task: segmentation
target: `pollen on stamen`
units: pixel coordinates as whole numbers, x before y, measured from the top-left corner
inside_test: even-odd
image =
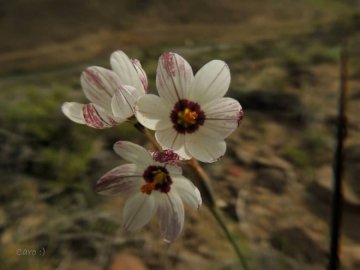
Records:
[[[197,130],[204,122],[206,117],[199,104],[188,100],[183,99],[178,101],[175,105],[170,115],[171,120],[174,125],[173,126],[176,131],[180,133],[191,133]]]
[[[190,121],[187,120],[188,118],[187,114],[189,113],[189,109],[185,109],[184,111],[180,111],[178,114],[178,118],[177,123],[185,127],[187,127],[191,124]]]
[[[148,194],[149,195],[151,194],[155,187],[156,186],[152,183],[148,183],[144,184],[141,188],[141,192],[144,193]]]
[[[166,193],[170,191],[170,187],[172,183],[172,180],[168,172],[165,167],[161,166],[149,166],[144,172],[143,177],[146,183],[140,188],[141,192],[149,194],[154,190],[164,193]]]

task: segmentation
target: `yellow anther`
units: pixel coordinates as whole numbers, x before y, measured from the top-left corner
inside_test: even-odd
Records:
[[[159,170],[158,170],[154,172],[155,175],[153,179],[154,179],[152,183],[154,183],[156,186],[156,184],[160,184],[164,182],[165,180],[166,182],[166,177],[167,175],[163,172]]]
[[[141,188],[141,191],[142,193],[151,194],[151,193],[155,188],[157,184],[161,184],[165,182],[166,180],[167,174],[160,170],[157,170],[152,172],[153,176],[154,174],[153,180],[152,182],[144,184]]]
[[[189,113],[188,111],[185,115],[185,119],[186,121],[191,123],[191,124],[195,123],[195,121],[198,115],[197,112],[193,111],[193,113],[191,110]]]
[[[196,120],[198,116],[198,114],[196,111],[192,111],[188,108],[185,108],[185,110],[178,112],[178,121],[177,119],[178,124],[180,124],[186,127],[190,125],[192,125],[196,123]]]
[[[148,183],[144,184],[141,188],[141,192],[144,193],[149,194],[147,195],[151,194],[151,193],[155,187],[155,184],[153,183]]]

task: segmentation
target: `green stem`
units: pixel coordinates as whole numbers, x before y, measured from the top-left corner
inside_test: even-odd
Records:
[[[211,213],[214,217],[223,231],[228,240],[232,246],[244,270],[249,270],[249,269],[246,258],[245,257],[242,253],[242,252],[227,227],[218,209],[216,208],[210,208],[209,206],[209,209]]]
[[[211,184],[210,178],[208,175],[200,165],[197,160],[192,159],[189,163],[189,165],[194,171],[198,177],[198,185],[200,189],[202,196],[204,200],[204,203],[208,208],[218,223],[220,227],[224,233],[226,237],[232,246],[244,270],[249,270],[249,268],[245,257],[242,253],[239,247],[227,227],[225,222],[222,217],[216,205],[215,196]]]
[[[162,149],[162,148],[156,140],[153,135],[149,130],[145,128],[144,133],[145,135],[151,143],[154,149],[154,150],[159,151]]]
[[[149,141],[152,145],[154,149],[154,150],[158,151],[161,150],[161,147],[156,140],[153,135],[148,129],[143,126],[138,122],[136,122],[135,124],[134,122],[134,127],[139,131],[144,134]]]

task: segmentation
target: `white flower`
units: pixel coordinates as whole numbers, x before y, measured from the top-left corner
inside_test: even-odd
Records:
[[[180,234],[182,230],[184,222],[184,210],[183,201],[193,208],[198,209],[202,203],[199,190],[187,179],[183,177],[181,168],[176,166],[170,165],[170,159],[174,158],[174,153],[164,152],[159,154],[153,155],[142,147],[130,142],[119,141],[114,146],[115,153],[132,163],[118,166],[104,175],[96,184],[96,191],[101,194],[110,195],[114,195],[121,193],[131,195],[124,206],[123,217],[123,225],[126,230],[138,230],[148,223],[153,216],[157,213],[160,224],[160,229],[165,241],[172,242],[176,240]],[[155,160],[164,160],[166,163],[161,163]],[[178,160],[177,156],[174,160]]]
[[[230,72],[226,63],[219,60],[212,60],[204,66],[193,76],[192,68],[184,58],[174,53],[164,53],[159,60],[156,78],[156,83],[159,95],[145,95],[138,100],[135,110],[138,121],[146,127],[156,131],[155,136],[160,145],[165,149],[172,149],[183,158],[188,159],[192,157],[204,162],[214,162],[225,153],[226,147],[224,139],[232,133],[238,126],[243,116],[242,108],[238,101],[224,96],[230,86]]]
[[[80,124],[85,124],[91,127],[100,129],[115,126],[125,121],[129,118],[134,115],[134,106],[137,99],[146,93],[148,83],[146,75],[138,60],[130,60],[124,52],[117,51],[111,54],[110,61],[112,70],[96,66],[89,67],[81,74],[81,85],[86,97],[92,102],[88,104],[82,104],[75,102],[65,102],[62,107],[63,113],[71,120]]]

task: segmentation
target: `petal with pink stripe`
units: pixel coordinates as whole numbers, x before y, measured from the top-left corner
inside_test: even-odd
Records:
[[[98,129],[100,129],[112,127],[121,123],[125,120],[118,118],[117,118],[111,115],[99,106],[95,105],[97,104],[90,103],[83,106],[83,115],[86,125]]]
[[[139,191],[143,181],[142,176],[143,170],[134,164],[125,164],[117,167],[108,172],[97,181],[95,191],[103,195],[116,195],[120,193],[127,194]]]
[[[193,72],[191,67],[187,61],[182,57],[175,53],[168,52],[161,55],[159,59],[157,70],[156,79],[156,85],[160,96],[172,107],[178,100],[183,99],[187,99],[189,94],[189,90],[193,79]]]

